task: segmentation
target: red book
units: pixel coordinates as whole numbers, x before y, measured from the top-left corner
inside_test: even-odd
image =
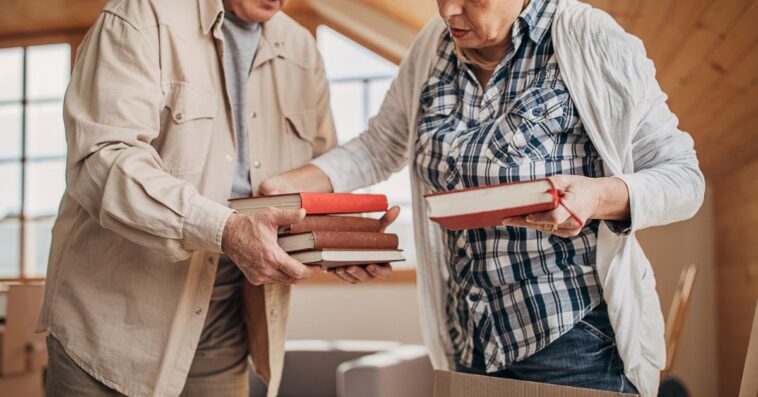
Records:
[[[560,197],[557,191],[549,179],[535,180],[463,189],[445,192],[431,193],[424,196],[430,208],[430,219],[450,230],[459,230],[488,227],[501,226],[503,218],[518,216],[555,209],[559,205]]]
[[[306,250],[337,249],[397,249],[399,241],[397,235],[385,233],[357,232],[347,232],[319,231],[278,237],[278,243],[283,250],[287,252],[293,252]]]
[[[249,212],[270,207],[286,209],[305,209],[308,214],[333,214],[356,213],[379,212],[386,211],[388,207],[386,195],[371,194],[331,193],[311,192],[295,193],[278,195],[230,199],[230,207],[240,212]]]

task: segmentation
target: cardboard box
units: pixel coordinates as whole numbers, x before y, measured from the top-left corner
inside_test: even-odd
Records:
[[[523,381],[445,371],[435,371],[435,380],[434,397],[441,397],[571,397],[607,397],[636,396],[638,395],[578,388]]]

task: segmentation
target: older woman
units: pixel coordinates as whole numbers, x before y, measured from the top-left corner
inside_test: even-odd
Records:
[[[419,281],[425,339],[435,367],[520,379],[656,396],[660,368],[664,364],[663,322],[651,268],[633,234],[636,230],[692,217],[702,202],[704,184],[690,136],[680,130],[655,79],[655,72],[639,40],[625,33],[607,14],[571,0],[437,0],[441,17],[430,22],[414,43],[377,116],[361,136],[301,168],[263,182],[262,192],[293,190],[347,191],[379,182],[411,162]],[[422,193],[548,177],[565,192],[564,202],[582,222],[576,222],[565,208],[504,220],[501,227],[446,232],[427,220]],[[387,275],[388,267],[371,266],[340,271],[341,278],[354,282]]]

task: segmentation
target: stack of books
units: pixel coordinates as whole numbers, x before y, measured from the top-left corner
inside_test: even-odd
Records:
[[[231,207],[241,213],[251,212],[270,207],[285,209],[305,209],[307,215],[303,221],[282,229],[278,241],[279,245],[294,258],[304,264],[319,265],[325,268],[404,261],[396,234],[382,233],[380,220],[370,217],[370,213],[380,213],[388,210],[387,196],[375,194],[329,193],[302,192],[290,194],[234,199],[230,200]]]

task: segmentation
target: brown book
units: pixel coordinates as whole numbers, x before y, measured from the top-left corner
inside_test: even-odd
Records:
[[[299,223],[291,225],[289,229],[283,230],[288,233],[293,234],[316,231],[358,232],[381,232],[381,223],[379,219],[367,218],[355,216],[339,216],[317,215],[307,215],[304,220]]]
[[[338,249],[370,249],[374,250],[393,249],[398,249],[398,237],[394,234],[366,232],[346,232],[324,231],[317,231],[299,234],[283,236],[278,239],[278,243],[283,250],[287,252],[293,252],[307,250]]]

